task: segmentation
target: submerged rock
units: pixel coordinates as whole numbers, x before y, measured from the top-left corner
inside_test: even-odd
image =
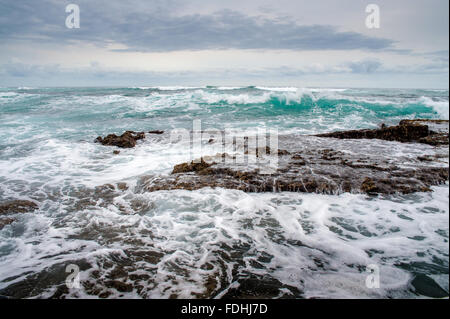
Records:
[[[30,212],[38,208],[37,204],[31,201],[25,200],[12,200],[14,201],[10,201],[0,204],[0,215],[3,215],[17,213],[25,213]]]
[[[344,139],[378,139],[390,141],[407,142],[415,142],[433,145],[449,145],[449,139],[448,132],[437,132],[430,129],[428,124],[448,124],[448,121],[442,120],[421,120],[404,120],[400,121],[399,125],[387,127],[388,126],[383,125],[378,129],[372,129],[354,130],[328,133],[315,135],[318,137],[326,137]]]
[[[97,137],[96,142],[100,143],[103,145],[112,146],[116,146],[122,148],[132,148],[136,146],[137,141],[145,138],[145,134],[146,133],[142,132],[127,131],[120,136],[118,136],[114,134],[110,134],[103,138],[102,136]]]
[[[269,299],[278,298],[285,299],[302,298],[302,293],[297,287],[286,285],[276,279],[266,276],[251,275],[238,279],[239,286],[230,289],[221,297],[224,299]]]
[[[10,224],[14,222],[16,220],[12,218],[0,218],[0,230],[4,228],[5,226]]]
[[[10,224],[14,222],[16,218],[6,217],[1,217],[3,215],[9,215],[19,213],[27,213],[38,209],[38,205],[32,201],[24,200],[14,200],[0,204],[0,226],[0,230],[4,228],[5,226]]]
[[[412,280],[411,284],[417,294],[429,297],[436,298],[448,298],[449,293],[442,288],[430,277],[423,274],[419,274]]]

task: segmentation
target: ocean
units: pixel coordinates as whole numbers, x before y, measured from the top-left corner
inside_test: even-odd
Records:
[[[448,292],[449,183],[431,186],[431,192],[372,196],[355,192],[328,194],[292,192],[245,192],[237,189],[213,188],[164,190],[149,192],[140,187],[143,177],[161,178],[170,175],[174,166],[204,155],[214,155],[222,151],[221,145],[204,143],[201,154],[195,154],[189,142],[175,142],[169,139],[168,132],[193,129],[193,120],[200,121],[202,130],[228,130],[236,134],[256,131],[262,127],[275,130],[293,145],[299,135],[314,146],[315,141],[309,135],[353,129],[375,129],[382,124],[397,125],[403,119],[449,119],[449,90],[262,87],[206,87],[52,88],[0,88],[0,203],[18,199],[33,201],[39,207],[32,212],[13,215],[14,220],[0,229],[0,295],[25,298],[65,297],[70,298],[221,298],[236,295],[241,297],[294,298],[413,298],[432,297],[434,290]],[[384,141],[356,142],[348,141],[345,153],[356,149],[371,154],[381,153],[398,165],[404,164],[414,156],[431,154],[437,150],[434,146]],[[113,154],[115,148],[95,143],[97,137],[114,133],[119,135],[128,130],[137,131],[162,130],[164,134],[148,136],[134,147]],[[67,265],[75,265],[79,286],[66,288]],[[438,149],[443,155],[437,164],[448,168],[448,146]],[[376,275],[380,283],[375,287],[366,281]],[[126,183],[125,187],[117,188],[118,183]]]

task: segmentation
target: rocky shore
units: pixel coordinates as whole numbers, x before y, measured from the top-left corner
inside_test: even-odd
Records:
[[[282,191],[331,194],[338,194],[346,192],[356,193],[381,194],[424,192],[431,191],[430,187],[444,183],[448,180],[448,149],[442,146],[448,145],[448,121],[426,120],[403,120],[397,126],[385,127],[373,130],[356,130],[321,134],[314,137],[296,136],[281,137],[280,143],[289,149],[280,149],[276,153],[267,148],[265,152],[257,149],[244,152],[246,156],[256,155],[256,157],[277,156],[278,167],[274,173],[269,175],[261,174],[259,168],[250,169],[248,165],[241,165],[223,160],[232,156],[224,153],[214,156],[176,165],[169,176],[147,176],[141,180],[141,189],[148,192],[179,189],[194,190],[206,187],[218,187],[241,190],[247,192],[278,192]],[[392,152],[397,142],[404,143],[401,156],[392,156]],[[426,154],[421,153],[419,144],[426,144],[424,150]]]
[[[142,176],[136,187],[136,192],[150,192],[181,189],[186,190],[195,190],[207,187],[233,189],[249,192],[296,192],[330,194],[350,193],[381,194],[424,192],[431,191],[431,186],[447,183],[449,173],[449,153],[447,145],[449,145],[448,120],[401,120],[399,125],[389,127],[382,125],[379,129],[343,131],[310,136],[294,135],[279,136],[280,147],[275,151],[268,147],[257,149],[242,148],[240,154],[219,153],[213,156],[206,156],[195,161],[183,163],[174,166],[170,174]],[[136,132],[127,131],[120,136],[113,134],[97,138],[96,142],[106,146],[115,146],[119,148],[134,148],[137,141],[145,139],[146,134],[163,135],[163,131]],[[38,208],[36,203],[24,200],[14,200],[0,203],[0,229],[16,220],[16,214],[30,212]],[[235,160],[242,155],[247,162],[250,157],[262,160],[276,156],[277,168],[270,174],[261,173],[264,164],[257,165]],[[93,196],[88,195],[84,201],[89,202],[99,196],[105,199],[115,196],[114,186],[104,185],[96,188]],[[117,187],[119,191],[129,187],[124,183],[119,182]],[[209,139],[208,145],[220,142]],[[83,205],[82,201],[76,205]]]
[[[432,191],[431,186],[448,182],[449,153],[448,146],[448,121],[420,120],[405,120],[392,127],[383,126],[374,130],[357,130],[308,136],[291,134],[279,136],[277,149],[266,147],[252,149],[236,143],[236,152],[223,152],[175,165],[168,173],[142,176],[136,184],[119,181],[94,187],[80,187],[67,190],[65,201],[66,209],[69,215],[85,211],[87,217],[99,208],[113,208],[119,218],[146,214],[158,205],[140,198],[144,193],[168,190],[193,190],[218,187],[253,192],[293,192],[326,194],[357,193],[372,195],[401,194]],[[118,243],[124,248],[123,254],[112,255],[111,260],[105,261],[101,272],[97,270],[92,271],[90,279],[82,282],[83,288],[87,294],[101,298],[116,297],[115,293],[128,293],[133,291],[144,296],[149,285],[155,285],[156,267],[147,269],[147,273],[135,271],[143,264],[156,265],[176,251],[166,245],[149,245],[135,235],[138,233],[158,242],[158,234],[151,229],[141,228],[133,222],[125,225],[112,222],[101,225],[88,225],[79,232],[70,236],[71,240],[95,241],[105,247]],[[247,265],[243,257],[252,254],[252,246],[240,242],[233,245],[222,244],[214,252],[218,257],[219,270],[210,274],[205,281],[205,291],[192,296],[199,298],[302,298],[304,292],[293,286],[286,285],[267,274],[239,273]],[[65,283],[67,264],[76,263],[82,271],[87,271],[93,267],[86,259],[64,261],[2,289],[0,294],[13,298],[24,298],[36,295],[51,286],[58,287],[51,298],[62,298],[69,293]],[[153,140],[146,134],[156,134],[164,142],[167,135],[162,131],[137,132],[128,131],[120,135],[111,134],[97,139],[98,143],[116,149],[139,147],[140,141],[151,144]],[[45,210],[45,205],[36,198],[36,202],[27,200],[11,200],[0,204],[0,229],[19,219],[20,214],[32,213],[39,208]],[[277,233],[281,242],[301,248],[304,253],[313,252],[310,256],[313,269],[319,271],[332,271],[325,258],[326,253],[298,240],[292,240]],[[411,283],[416,292],[424,295],[441,298],[446,296],[445,292],[426,275],[418,275]],[[220,263],[233,264],[232,281],[240,284],[219,295],[229,284],[228,273],[219,269],[227,269]],[[262,253],[251,262],[262,270],[274,256]],[[204,141],[207,146],[220,146],[223,141],[207,136]],[[276,159],[275,170],[269,174],[263,172],[266,166],[274,163],[266,159]],[[212,262],[206,262],[202,267],[212,269]],[[130,196],[127,202],[121,199]]]

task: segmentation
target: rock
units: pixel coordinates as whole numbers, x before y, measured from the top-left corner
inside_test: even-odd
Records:
[[[427,276],[423,274],[419,274],[412,280],[411,284],[414,288],[417,294],[429,297],[436,298],[448,298],[449,294],[437,284],[434,280]]]
[[[278,154],[279,156],[290,155],[290,154],[291,153],[286,150],[279,149],[278,152]]]
[[[2,204],[0,204],[0,215],[3,215],[17,213],[25,213],[30,212],[38,208],[37,204],[31,201],[25,200],[14,200],[12,201],[6,202]]]
[[[123,182],[119,182],[118,184],[117,182],[117,188],[122,191],[124,191],[128,190],[128,188],[127,184]]]
[[[281,191],[335,194],[346,192],[370,194],[386,194],[422,192],[432,192],[431,186],[443,184],[448,180],[448,153],[438,146],[448,144],[448,121],[440,120],[420,120],[403,120],[396,126],[387,126],[383,124],[378,129],[356,130],[316,135],[320,137],[333,137],[339,139],[378,139],[391,141],[423,143],[436,146],[433,150],[425,146],[418,145],[413,149],[405,156],[392,156],[392,144],[364,141],[319,140],[313,137],[294,135],[279,136],[280,149],[275,150],[267,146],[250,149],[246,140],[237,148],[244,154],[230,156],[226,153],[203,157],[199,160],[175,165],[170,175],[143,177],[136,187],[136,191],[153,191],[179,189],[194,190],[206,187],[219,187],[250,192],[276,192]],[[135,133],[130,131],[123,134],[133,137],[144,138]],[[417,150],[423,148],[427,155],[421,155]],[[274,166],[273,155],[279,155]],[[108,144],[108,138],[98,140]],[[114,136],[109,139],[114,140],[121,137]],[[207,143],[214,143],[212,137]],[[238,140],[233,139],[234,146]],[[237,161],[242,157],[244,161]]]
[[[432,131],[425,123],[438,124],[445,123],[445,120],[403,120],[398,124],[400,125],[387,127],[385,125],[378,129],[372,129],[354,130],[328,133],[316,135],[318,137],[327,137],[343,139],[379,139],[391,141],[406,142],[415,142],[433,145],[448,145],[449,142],[448,133],[440,133]]]
[[[164,131],[157,130],[153,130],[148,132],[150,134],[155,134],[160,135],[164,133]]]
[[[431,132],[433,133],[428,136],[420,139],[419,140],[420,143],[428,144],[433,146],[448,145],[449,143],[449,136],[450,135],[446,134]]]
[[[311,149],[301,155],[297,153],[286,155],[282,161],[280,160],[278,169],[272,174],[260,174],[258,169],[249,170],[241,169],[235,165],[228,167],[223,163],[207,163],[203,158],[197,162],[183,163],[175,166],[171,175],[152,178],[143,178],[137,190],[147,191],[172,190],[176,189],[195,190],[207,187],[217,187],[241,190],[247,192],[277,192],[281,191],[332,194],[347,192],[373,194],[385,194],[421,192],[431,192],[430,186],[442,184],[448,180],[448,167],[424,166],[407,168],[393,165],[389,162],[381,162],[375,153],[373,160],[355,157],[352,153],[346,153],[329,149],[319,150]],[[416,165],[423,165],[429,163],[415,160]],[[220,158],[220,154],[216,157]]]
[[[257,148],[255,151],[256,157],[260,157],[262,155],[270,155],[274,153],[274,149],[273,151],[270,147],[266,146],[265,148]],[[278,149],[277,152],[278,156],[290,155],[290,152],[286,151],[288,150]],[[246,155],[252,154],[249,152],[248,150],[243,153]]]
[[[369,178],[365,178],[361,186],[361,191],[367,193],[375,193],[379,190],[378,189],[373,180]]]
[[[5,226],[10,224],[14,222],[15,220],[12,218],[0,218],[0,230],[4,228]]]
[[[103,144],[101,145],[112,146],[116,146],[122,148],[132,148],[136,146],[136,141],[140,140],[145,138],[145,134],[146,133],[142,132],[127,131],[120,136],[118,136],[114,134],[110,134],[103,138],[101,136],[97,137],[96,142]]]
[[[411,125],[417,124],[421,125],[428,124],[449,124],[449,120],[431,119],[414,119],[412,120],[408,119],[404,119],[399,122],[399,125]]]
[[[252,275],[238,279],[239,287],[229,289],[222,297],[224,299],[262,299],[285,298],[301,298],[302,293],[298,288],[286,285],[275,279],[267,276]]]
[[[112,288],[115,289],[120,292],[130,292],[133,290],[133,286],[131,284],[125,283],[121,281],[117,280],[109,280],[111,281],[107,281],[105,284],[108,288]]]
[[[85,260],[81,260],[69,260],[62,262],[56,263],[40,271],[27,274],[21,280],[15,281],[11,280],[6,287],[0,289],[0,294],[8,297],[12,299],[18,299],[31,298],[39,296],[45,292],[49,292],[51,288],[58,286],[64,289],[60,292],[56,291],[53,298],[62,298],[66,286],[65,282],[69,273],[66,272],[67,266],[71,264],[74,264],[78,266],[81,273],[91,268],[91,264]],[[82,281],[81,285],[85,285]]]
[[[199,172],[211,166],[213,164],[209,164],[204,161],[201,157],[200,161],[195,162],[193,161],[190,163],[183,163],[175,166],[172,172],[172,174],[182,173],[195,172]]]
[[[120,151],[116,150],[112,152],[114,153],[112,154],[116,155],[120,154]]]

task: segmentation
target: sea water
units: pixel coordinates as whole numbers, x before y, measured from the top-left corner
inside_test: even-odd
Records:
[[[133,131],[192,129],[194,120],[201,120],[202,129],[231,129],[237,132],[264,127],[277,130],[282,135],[307,135],[348,129],[375,128],[382,123],[393,125],[403,118],[449,119],[448,90],[341,89],[278,87],[206,87],[61,88],[0,88],[0,203],[15,199],[26,199],[39,203],[39,209],[31,213],[16,215],[16,221],[0,230],[0,288],[14,296],[29,297],[50,297],[65,281],[67,264],[79,265],[81,286],[66,290],[67,297],[96,297],[103,292],[109,297],[148,298],[222,297],[246,276],[271,279],[298,290],[296,297],[349,298],[424,297],[414,292],[411,282],[418,274],[426,275],[448,293],[448,275],[449,193],[448,184],[433,187],[433,192],[373,197],[360,194],[327,195],[292,193],[246,193],[235,190],[205,188],[197,191],[174,190],[149,193],[136,191],[139,179],[145,176],[170,174],[173,166],[188,160],[189,144],[168,143],[164,136],[148,137],[132,149],[122,149],[119,155],[114,155],[111,148],[94,142],[96,136]],[[129,188],[112,198],[94,189],[98,186],[126,182]],[[379,287],[367,286],[368,269],[376,269],[379,276]],[[108,282],[116,279],[127,283],[131,289],[114,289]],[[292,290],[279,286],[279,297],[293,295]],[[212,144],[206,153],[216,154],[219,150]]]

